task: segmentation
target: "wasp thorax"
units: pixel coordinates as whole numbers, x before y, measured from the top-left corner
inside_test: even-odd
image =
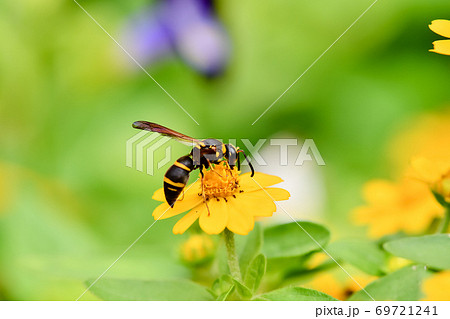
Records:
[[[226,163],[221,163],[204,172],[203,182],[202,189],[203,194],[207,199],[216,198],[223,198],[234,195],[234,194],[239,192],[239,174],[237,168],[235,167],[231,169]]]

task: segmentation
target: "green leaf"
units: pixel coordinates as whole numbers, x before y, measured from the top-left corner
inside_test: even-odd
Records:
[[[204,287],[193,282],[182,280],[150,281],[113,279],[111,278],[105,278],[98,281],[90,290],[93,293],[104,300],[113,301],[143,301],[147,300],[154,301],[183,301],[206,300],[214,300],[212,294]],[[87,282],[88,286],[94,281],[92,280]]]
[[[222,275],[222,276],[218,278],[213,282],[212,289],[215,293],[220,293],[224,291],[229,289],[229,286],[232,285],[232,281],[229,275]]]
[[[235,285],[231,285],[229,289],[226,291],[220,294],[216,299],[216,301],[226,301],[227,299],[233,291],[235,289]]]
[[[272,276],[276,274],[281,275],[285,275],[292,272],[296,272],[300,271],[305,270],[305,262],[310,258],[309,254],[301,256],[288,257],[272,258],[267,260],[266,274],[271,273]]]
[[[450,208],[450,205],[442,195],[434,191],[432,192],[434,196],[439,203],[439,204],[448,209]]]
[[[386,274],[383,270],[386,262],[387,256],[386,252],[381,249],[377,244],[370,241],[347,239],[334,242],[327,246],[327,250],[333,258],[345,261],[368,274],[376,276],[380,276]]]
[[[268,301],[330,301],[336,301],[338,300],[324,293],[311,289],[304,288],[300,287],[288,287],[272,291],[255,297],[253,300]]]
[[[265,273],[267,261],[265,256],[262,254],[260,254],[254,258],[250,264],[247,270],[246,274],[244,278],[244,284],[254,293],[258,288],[260,284],[262,278]]]
[[[264,231],[264,243],[262,251],[268,258],[291,257],[303,255],[321,249],[319,245],[323,247],[328,243],[330,236],[329,231],[324,227],[318,224],[310,222],[295,222],[287,224],[279,225],[269,228]]]
[[[447,234],[438,234],[436,235],[432,235],[417,237],[412,237],[400,239],[388,242],[383,245],[386,250],[394,255],[425,264],[430,267],[440,269],[450,269],[450,236]]]
[[[234,282],[230,275],[225,274],[227,275],[223,275],[215,280],[212,286],[212,292],[217,296],[219,296],[217,300],[218,300],[221,295],[230,293],[233,289],[232,289],[234,286]]]
[[[231,293],[230,288],[230,284],[232,288],[235,287],[239,295],[245,299],[248,299],[252,297],[252,291],[241,282],[238,280],[227,274],[223,275],[222,275],[219,279],[214,282],[213,287],[214,290],[217,291],[217,287],[222,287],[222,290],[220,294],[221,296],[224,292],[228,292]]]
[[[251,290],[246,286],[238,280],[237,280],[233,278],[233,279],[236,289],[240,296],[244,298],[244,299],[248,299],[252,297],[253,295]]]
[[[377,301],[408,301],[419,300],[421,297],[420,289],[422,281],[428,274],[426,268],[422,265],[416,265],[403,268],[384,277],[377,279],[365,287],[365,291],[361,290],[353,294],[348,300],[361,301],[371,301],[370,295]]]
[[[239,257],[239,262],[242,275],[245,276],[247,268],[250,263],[259,253],[261,249],[263,241],[263,235],[261,227],[259,223],[255,223],[254,229],[246,236],[246,240],[245,245]]]

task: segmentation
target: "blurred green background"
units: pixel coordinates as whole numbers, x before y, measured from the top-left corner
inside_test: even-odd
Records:
[[[427,28],[433,19],[449,18],[450,4],[447,0],[429,2],[416,0],[378,1],[277,104],[252,127],[253,122],[356,18],[373,2],[344,0],[216,1],[217,13],[231,38],[232,56],[225,74],[213,80],[206,79],[177,58],[146,68],[188,111],[200,123],[198,127],[142,70],[136,69],[120,49],[73,1],[31,0],[22,1],[4,0],[0,2],[0,178],[0,298],[8,300],[74,300],[84,291],[84,280],[99,276],[153,221],[151,213],[158,203],[151,200],[152,193],[162,185],[163,168],[152,177],[125,166],[125,142],[137,132],[130,125],[138,119],[160,123],[195,137],[248,138],[255,142],[282,132],[305,138],[313,138],[327,165],[318,168],[325,178],[326,198],[323,221],[332,231],[335,238],[355,230],[348,218],[349,211],[360,202],[360,186],[370,178],[391,176],[386,151],[393,134],[424,112],[442,110],[449,105],[450,58],[428,52],[432,42],[440,38]],[[182,278],[190,275],[178,260],[177,246],[186,237],[171,234],[176,218],[159,222],[108,272],[108,276],[128,278]],[[150,1],[79,1],[113,36],[117,36],[128,19],[147,5]],[[173,159],[188,152],[188,147],[174,144]],[[88,292],[83,299],[97,299]]]

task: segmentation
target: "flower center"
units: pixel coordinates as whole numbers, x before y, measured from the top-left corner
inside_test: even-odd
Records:
[[[239,192],[239,173],[236,167],[232,169],[228,167],[225,163],[221,164],[218,164],[209,170],[204,172],[203,185],[203,193],[207,199],[216,198],[231,196]]]

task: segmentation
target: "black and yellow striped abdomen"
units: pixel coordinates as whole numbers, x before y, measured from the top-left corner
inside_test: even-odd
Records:
[[[194,164],[192,158],[188,155],[180,158],[169,168],[164,177],[164,192],[167,203],[172,207],[173,207],[176,201],[186,185],[189,179],[189,174],[194,168]]]

